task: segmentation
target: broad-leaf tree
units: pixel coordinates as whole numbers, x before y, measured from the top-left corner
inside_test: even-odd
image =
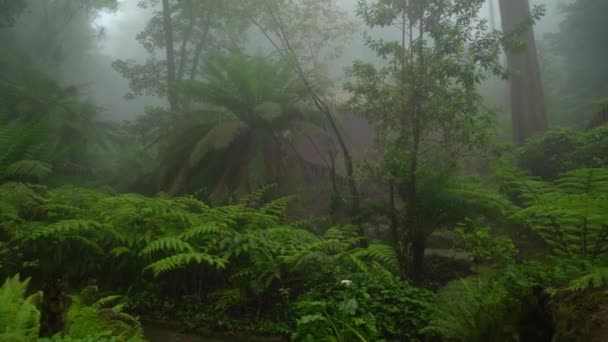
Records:
[[[442,0],[420,1],[378,0],[360,2],[358,13],[369,27],[397,28],[400,35],[399,41],[388,41],[366,36],[367,45],[388,63],[382,69],[361,61],[355,62],[352,69],[352,80],[346,87],[353,95],[350,103],[353,109],[371,118],[377,124],[380,141],[386,148],[385,163],[399,165],[387,174],[390,183],[398,189],[405,206],[404,215],[392,214],[395,244],[403,272],[409,271],[412,277],[419,278],[422,272],[426,238],[434,227],[426,221],[436,219],[435,215],[429,215],[423,185],[434,183],[421,180],[422,169],[448,170],[455,167],[463,151],[483,145],[487,125],[492,122],[493,114],[483,109],[477,87],[490,73],[501,74],[503,70],[499,59],[503,37],[501,33],[488,31],[486,20],[478,16],[484,1],[446,1]]]

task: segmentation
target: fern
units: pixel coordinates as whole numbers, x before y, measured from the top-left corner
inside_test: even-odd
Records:
[[[72,297],[72,303],[68,312],[66,329],[61,334],[64,338],[73,339],[90,339],[92,335],[105,336],[105,340],[113,340],[119,342],[137,342],[144,341],[142,327],[138,320],[131,316],[112,309],[105,309],[107,305],[120,297],[116,296],[110,296],[101,298],[91,305],[86,305],[79,296]]]
[[[438,336],[455,341],[470,342],[497,341],[512,337],[512,330],[517,322],[512,321],[518,317],[510,309],[509,294],[506,288],[499,282],[491,280],[469,278],[457,281],[446,286],[438,295],[431,308],[431,321],[428,327],[424,328],[422,332],[429,335]]]
[[[382,244],[370,244],[367,248],[355,251],[352,255],[358,258],[364,258],[376,262],[392,272],[397,273],[399,269],[399,265],[396,253],[393,247],[388,245]]]
[[[159,260],[147,266],[144,270],[152,270],[155,276],[159,276],[161,274],[183,268],[191,264],[200,264],[205,263],[219,269],[224,268],[226,264],[226,260],[220,257],[216,257],[204,252],[192,252],[190,253],[186,253],[176,254]]]
[[[142,255],[149,255],[159,251],[167,252],[165,251],[176,252],[192,252],[193,248],[190,244],[184,241],[174,237],[166,237],[154,241],[147,245],[139,254]]]
[[[14,179],[29,179],[33,178],[39,180],[51,174],[53,171],[52,165],[44,162],[32,160],[20,160],[9,165],[5,168],[4,173],[4,177]]]
[[[36,307],[36,303],[40,300],[40,293],[36,293],[26,298],[25,295],[29,282],[29,278],[21,282],[19,275],[8,278],[0,288],[0,340],[7,341],[34,341],[38,338],[40,315]]]
[[[608,238],[607,223],[608,225],[608,193],[605,188],[608,183],[606,170],[585,169],[571,172],[559,178],[553,187],[549,187],[534,200],[530,202],[528,207],[522,210],[514,217],[522,220],[527,223],[546,240],[556,253],[568,255],[578,255],[595,260],[606,252],[605,242]]]
[[[570,282],[569,289],[573,291],[580,291],[585,290],[589,288],[600,288],[605,287],[608,283],[608,268],[604,267],[594,267],[583,275],[575,279]]]
[[[53,224],[41,231],[40,232],[40,237],[47,237],[56,235],[60,235],[74,233],[80,234],[86,231],[97,230],[101,228],[101,224],[98,222],[90,220],[73,219],[71,220],[64,220]]]
[[[221,223],[217,224],[213,223],[208,224],[199,226],[191,228],[184,232],[185,233],[180,234],[180,238],[185,240],[189,240],[193,239],[197,237],[212,236],[227,236],[232,235],[233,232],[229,229],[225,223]]]
[[[231,289],[223,289],[215,291],[210,294],[210,298],[212,302],[213,310],[217,313],[223,313],[231,307],[238,303],[242,302],[245,298],[245,295],[241,289],[237,288]]]

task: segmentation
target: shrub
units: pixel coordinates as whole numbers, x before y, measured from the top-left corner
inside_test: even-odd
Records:
[[[420,330],[428,324],[429,316],[426,304],[432,299],[432,293],[426,290],[414,287],[382,271],[374,271],[370,273],[359,273],[349,274],[348,279],[323,287],[319,287],[302,297],[297,304],[300,314],[294,339],[306,341],[312,339],[334,338],[339,341],[377,341],[383,339],[390,341],[400,340],[415,341],[421,338]]]

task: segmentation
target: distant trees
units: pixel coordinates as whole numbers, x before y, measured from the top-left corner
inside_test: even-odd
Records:
[[[12,26],[14,23],[17,15],[18,15],[25,9],[26,5],[25,0],[0,0],[0,28]]]
[[[549,37],[550,51],[563,58],[563,65],[558,71],[564,79],[563,85],[557,95],[568,100],[566,114],[572,118],[573,123],[581,127],[585,126],[587,122],[581,122],[581,114],[589,112],[589,103],[608,97],[608,66],[606,62],[608,58],[608,37],[606,33],[606,13],[608,13],[608,1],[600,0],[575,0],[562,7],[566,16],[559,26],[559,31]],[[591,108],[592,113],[601,108]],[[606,101],[602,101],[598,105],[603,105]]]
[[[507,65],[511,72],[509,80],[510,110],[512,115],[513,137],[514,143],[521,144],[537,133],[547,130],[548,126],[548,118],[542,81],[533,28],[524,26],[531,16],[529,0],[499,0],[502,23],[504,32],[511,32],[520,31],[525,50],[521,51],[514,50],[507,53]]]
[[[114,67],[121,75],[129,80],[131,92],[126,97],[133,97],[143,95],[150,95],[166,98],[170,105],[170,109],[174,111],[181,105],[177,94],[170,88],[177,82],[184,80],[192,80],[198,78],[199,67],[203,56],[209,53],[218,52],[225,48],[236,45],[240,38],[240,34],[246,26],[236,11],[235,1],[189,0],[176,1],[172,0],[142,0],[139,5],[144,8],[156,8],[160,5],[160,9],[148,22],[145,29],[137,35],[137,40],[148,50],[149,56],[143,64],[133,60],[117,60],[112,63]]]

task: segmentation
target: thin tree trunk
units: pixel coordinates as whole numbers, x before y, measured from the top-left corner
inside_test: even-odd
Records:
[[[190,80],[194,80],[197,76],[198,68],[202,54],[203,49],[207,41],[207,37],[210,30],[210,25],[209,21],[210,17],[210,12],[207,12],[205,19],[206,23],[205,29],[203,33],[197,43],[195,47],[195,53],[192,62],[190,73]]]
[[[409,257],[406,243],[408,239],[403,234],[400,228],[395,201],[395,186],[392,179],[389,184],[389,204],[390,228],[396,255],[399,266],[399,271],[403,276],[407,275],[409,263]]]
[[[410,243],[410,250],[409,252],[411,265],[408,270],[410,278],[416,282],[421,277],[423,261],[421,260],[424,256],[424,252],[421,254],[417,253],[415,244],[419,239],[420,232],[418,232],[417,221],[417,191],[416,187],[417,183],[418,157],[420,141],[419,130],[419,126],[415,121],[413,129],[413,133],[411,149],[411,158],[408,178],[408,187],[406,195],[406,226],[408,230],[408,234],[407,239]]]
[[[354,176],[354,163],[348,147],[338,127],[332,111],[326,101],[319,95],[310,82],[303,69],[300,61],[295,51],[292,46],[289,38],[284,29],[284,24],[279,16],[275,14],[272,8],[268,7],[267,8],[276,26],[276,33],[279,37],[280,43],[278,43],[270,37],[268,31],[252,18],[250,18],[253,24],[259,28],[268,40],[275,48],[277,53],[281,55],[284,60],[292,63],[295,71],[311,97],[315,106],[327,119],[340,147],[344,160],[345,168],[347,175],[347,182],[351,195],[351,216],[353,223],[359,225],[359,233],[362,239],[361,246],[367,246],[367,241],[365,232],[360,221],[360,197],[357,185]]]
[[[423,235],[419,230],[418,223],[418,206],[417,177],[420,147],[422,136],[422,124],[421,120],[422,110],[422,87],[424,83],[424,77],[421,75],[416,84],[412,102],[413,110],[411,121],[411,133],[410,167],[408,177],[409,184],[406,194],[407,209],[406,210],[406,224],[408,231],[408,240],[410,244],[409,254],[411,263],[408,270],[410,278],[415,282],[419,281],[422,276],[423,270],[424,251],[425,247]],[[425,23],[424,18],[425,12],[424,3],[421,3],[419,18],[419,36],[418,62],[423,70],[425,61],[424,54],[424,37]]]
[[[521,37],[526,45],[526,51],[519,53],[507,53],[507,65],[515,74],[509,79],[511,114],[512,112],[513,138],[514,143],[521,144],[536,134],[547,130],[548,126],[547,111],[538,58],[533,28],[529,28]],[[529,0],[499,0],[503,31],[510,32],[517,28],[530,14]]]
[[[177,100],[172,87],[176,79],[175,57],[173,31],[173,25],[171,15],[171,10],[169,0],[162,0],[163,22],[163,26],[166,50],[167,68],[167,88],[169,105],[171,110],[174,111],[177,109]]]
[[[181,45],[180,50],[180,57],[178,69],[176,79],[181,81],[183,79],[185,71],[185,65],[187,61],[187,47],[192,35],[194,29],[195,21],[194,15],[193,11],[192,0],[188,0],[188,4],[189,18],[189,22],[187,30],[184,35]]]

